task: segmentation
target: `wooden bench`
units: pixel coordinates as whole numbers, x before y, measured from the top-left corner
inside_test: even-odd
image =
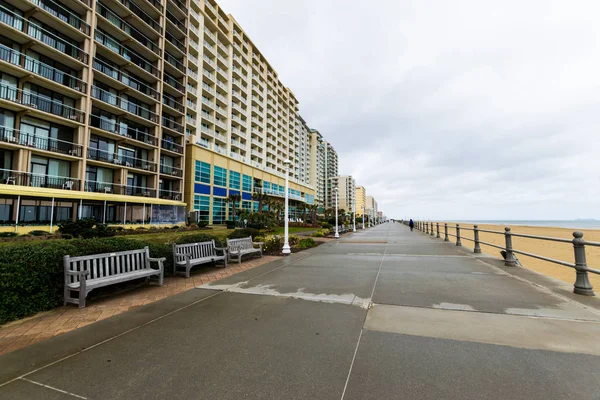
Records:
[[[263,242],[253,242],[251,237],[246,238],[232,239],[227,239],[227,250],[228,256],[230,260],[236,257],[241,265],[242,256],[246,255],[257,254],[262,257],[263,246]],[[260,246],[258,248],[254,247],[256,245]]]
[[[219,261],[223,261],[225,267],[227,267],[227,248],[217,248],[213,239],[212,241],[208,242],[185,244],[173,244],[173,272],[175,276],[178,273],[185,273],[186,278],[190,278],[190,271],[193,266],[207,263],[211,263]],[[218,255],[216,251],[221,251],[223,255]],[[178,271],[178,269],[184,269],[184,271]]]
[[[149,258],[149,247],[143,249],[112,253],[108,253],[76,257],[64,256],[64,274],[65,278],[64,297],[64,306],[68,303],[78,304],[79,308],[85,308],[87,294],[94,289],[140,278],[148,279],[152,276],[157,276],[159,285],[163,286],[164,264],[165,258]],[[157,262],[158,269],[151,268],[151,262]],[[79,292],[78,297],[71,297],[71,292]]]

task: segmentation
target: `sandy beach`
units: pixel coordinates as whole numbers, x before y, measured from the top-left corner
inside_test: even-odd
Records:
[[[574,263],[574,252],[572,244],[544,241],[517,237],[513,237],[513,249],[519,250],[563,261]],[[516,256],[524,267],[528,268],[571,284],[575,282],[575,270],[571,268],[521,255]],[[572,240],[573,229],[546,227],[520,226],[511,226],[511,231],[515,233],[562,238]],[[600,247],[586,246],[587,266],[596,269],[600,268]],[[503,235],[480,233],[480,240],[502,246],[506,245]],[[584,234],[584,239],[594,242],[600,242],[600,230],[580,229]],[[589,273],[590,280],[596,292],[600,294],[600,275]],[[490,246],[480,245],[483,252],[500,258],[499,250]],[[505,225],[488,225],[480,224],[479,228],[484,229],[504,232]],[[461,230],[461,236],[473,238],[473,231]],[[449,233],[455,234],[456,223],[448,223]],[[474,243],[463,239],[462,245],[472,248]],[[472,228],[474,224],[460,223],[461,226]],[[440,222],[440,232],[443,239],[443,224]],[[450,237],[450,241],[455,241],[455,237]]]

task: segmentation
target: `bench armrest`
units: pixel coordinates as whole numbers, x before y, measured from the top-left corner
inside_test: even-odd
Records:
[[[252,242],[253,247],[255,245],[259,245],[259,248],[262,250],[264,243],[265,242]]]
[[[149,261],[153,262],[157,262],[162,263],[166,261],[166,258],[162,257],[164,258],[148,258]]]
[[[72,276],[89,276],[90,272],[89,270],[84,270],[82,271],[66,271],[66,274]]]
[[[214,247],[215,251],[221,251],[224,257],[225,256],[226,256],[228,252],[228,248],[226,247]]]

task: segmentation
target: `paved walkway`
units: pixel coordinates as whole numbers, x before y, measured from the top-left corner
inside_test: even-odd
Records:
[[[250,259],[240,264],[231,262],[227,268],[207,266],[194,268],[189,279],[184,279],[180,277],[166,277],[162,287],[142,284],[135,286],[131,286],[129,290],[117,293],[110,293],[102,298],[91,299],[85,309],[79,309],[75,306],[71,305],[40,314],[27,319],[13,322],[0,327],[0,355],[10,352],[72,330],[83,327],[113,316],[132,310],[137,307],[155,302],[194,288],[276,260],[279,257],[265,256],[261,258]]]
[[[138,398],[282,399],[600,399],[600,311],[598,299],[572,295],[569,287],[520,268],[507,270],[497,258],[473,255],[466,249],[411,231],[399,224],[385,224],[219,280],[7,354],[0,356],[0,399],[39,398],[67,399],[78,398],[103,399]]]

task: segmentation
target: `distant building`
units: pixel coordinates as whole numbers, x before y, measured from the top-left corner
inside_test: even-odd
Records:
[[[366,189],[362,186],[356,186],[355,196],[356,198],[356,212],[357,216],[362,216],[363,214],[363,208],[366,208]]]

